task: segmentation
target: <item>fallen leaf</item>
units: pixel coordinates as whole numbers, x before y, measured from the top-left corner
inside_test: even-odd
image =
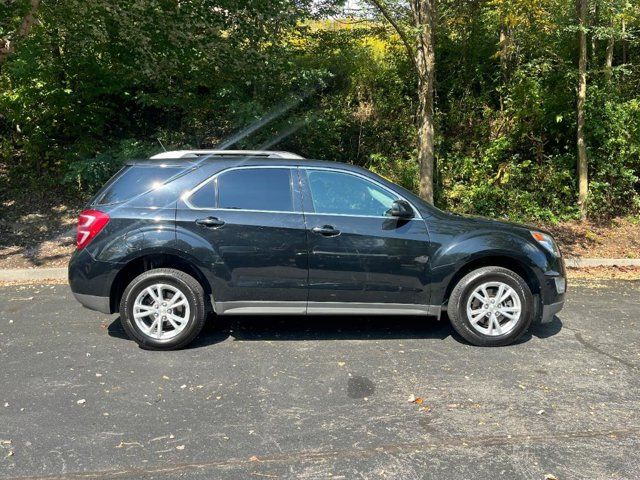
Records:
[[[142,448],[144,448],[144,447],[141,443],[137,442],[125,442],[121,441],[115,448],[121,448],[134,446],[138,446]]]
[[[338,366],[340,367],[344,367],[346,363],[344,362],[338,362]]]
[[[545,474],[544,478],[546,479],[544,480],[558,480],[556,476],[552,474]]]
[[[255,456],[252,456],[248,459],[252,462],[257,462],[259,461],[258,457],[254,455]]]

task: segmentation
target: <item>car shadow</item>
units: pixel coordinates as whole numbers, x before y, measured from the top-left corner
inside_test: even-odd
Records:
[[[561,320],[558,316],[554,316],[551,322],[546,323],[542,324],[533,325],[526,334],[523,338],[527,336],[535,336],[542,339],[551,337],[557,334],[562,330],[563,324]]]
[[[451,337],[460,343],[469,344],[455,332],[445,315],[440,321],[433,317],[403,316],[291,316],[235,316],[217,317],[212,315],[208,319],[202,332],[186,349],[192,349],[216,344],[231,338],[235,341],[303,341],[332,340],[376,340],[425,339],[442,340]],[[562,328],[562,321],[556,316],[550,323],[533,326],[517,343],[525,343],[533,337],[547,338],[557,334]],[[116,338],[129,340],[117,317],[108,327],[108,334]]]

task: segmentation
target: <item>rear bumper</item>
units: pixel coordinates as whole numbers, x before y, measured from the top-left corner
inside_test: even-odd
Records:
[[[120,265],[107,262],[102,262],[94,260],[85,249],[75,251],[71,258],[68,269],[68,279],[71,290],[78,302],[87,308],[105,313],[113,313],[110,300],[111,287]]]
[[[72,292],[77,301],[85,307],[89,309],[98,311],[104,313],[109,314],[111,313],[110,306],[110,298],[106,297],[91,295],[83,294]]]
[[[564,307],[564,298],[563,300],[552,304],[542,306],[542,313],[540,321],[542,324],[551,322],[556,314]]]

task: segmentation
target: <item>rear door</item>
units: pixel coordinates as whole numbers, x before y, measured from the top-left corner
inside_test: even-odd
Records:
[[[372,304],[380,305],[373,310],[421,310],[429,301],[428,278],[429,242],[425,224],[416,210],[416,218],[407,220],[387,216],[386,212],[400,196],[376,181],[353,172],[317,168],[301,167],[299,171],[303,185],[304,206],[309,240],[309,296],[308,313],[347,310],[354,308],[365,309]]]
[[[295,168],[250,166],[252,167],[233,167],[223,171],[197,188],[189,197],[179,202],[176,214],[178,242],[207,242],[202,248],[193,250],[205,263],[213,279],[213,296],[217,313],[261,313],[276,312],[305,313],[308,269],[306,231],[300,203],[299,185]]]

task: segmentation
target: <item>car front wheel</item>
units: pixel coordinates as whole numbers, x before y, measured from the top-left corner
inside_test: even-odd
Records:
[[[206,317],[203,288],[193,277],[179,270],[166,268],[160,268],[147,271],[133,279],[124,292],[120,306],[120,316],[122,325],[127,334],[141,346],[148,349],[165,350],[182,348],[194,340],[203,328]]]
[[[500,267],[483,267],[471,272],[462,278],[452,291],[448,305],[448,315],[455,330],[470,343],[479,346],[503,346],[515,342],[530,326],[534,313],[533,296],[526,282],[516,273],[508,269]]]

